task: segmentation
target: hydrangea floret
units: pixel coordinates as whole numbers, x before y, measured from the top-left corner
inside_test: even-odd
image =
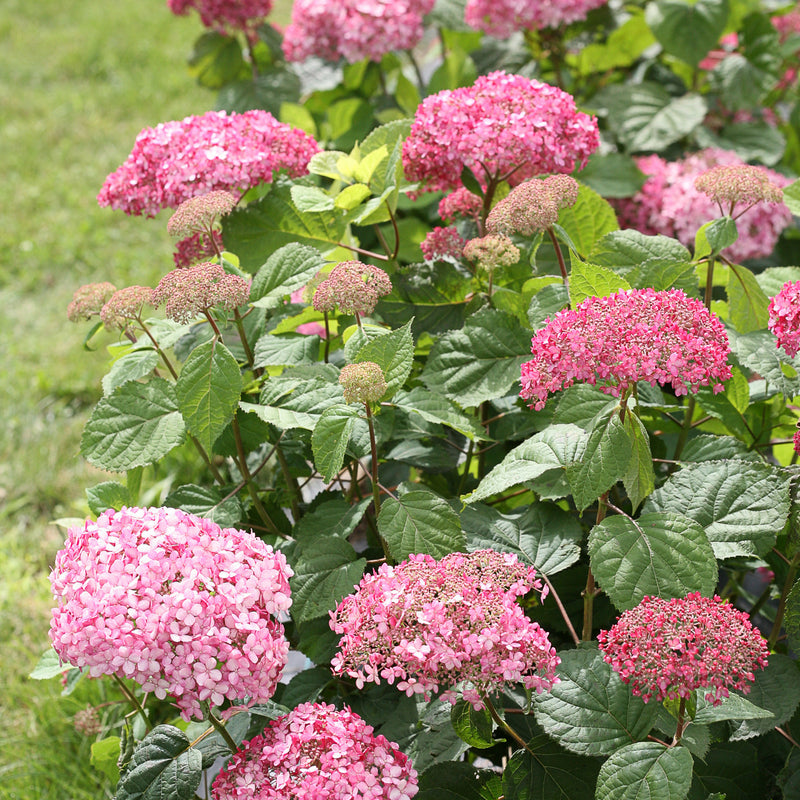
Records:
[[[590,155],[600,145],[596,119],[577,110],[573,97],[557,87],[521,76],[498,71],[477,78],[473,86],[441,91],[424,99],[417,110],[410,134],[403,143],[402,158],[407,180],[420,183],[424,191],[461,189],[461,173],[466,168],[470,169],[485,190],[489,184],[505,180],[514,185],[537,175],[572,172],[576,167],[582,167]]]
[[[214,781],[211,792],[214,800],[362,800],[376,799],[409,800],[418,793],[417,774],[408,757],[382,735],[375,735],[373,727],[348,708],[338,710],[332,705],[321,703],[304,703],[296,707],[288,714],[271,721],[262,733],[243,743]]]
[[[642,697],[643,701],[688,698],[697,689],[705,690],[705,699],[718,706],[732,689],[749,692],[757,670],[766,667],[769,653],[767,643],[751,623],[748,615],[717,596],[708,598],[695,591],[684,598],[665,599],[647,596],[634,608],[624,612],[610,630],[600,632],[598,638],[603,657],[630,687],[633,694]]]
[[[67,308],[67,317],[70,322],[77,322],[90,319],[98,315],[105,304],[117,290],[113,283],[107,282],[96,282],[81,286],[74,292],[73,297]]]
[[[98,204],[122,210],[131,215],[154,216],[164,208],[176,208],[187,199],[217,190],[227,190],[238,198],[249,188],[263,182],[271,182],[276,172],[284,169],[292,178],[305,174],[309,160],[319,149],[317,142],[305,132],[279,122],[265,110],[251,110],[243,113],[209,112],[201,116],[190,116],[180,121],[170,121],[143,130],[136,138],[132,152],[124,163],[107,177],[98,196]]]
[[[800,281],[785,283],[779,292],[770,301],[768,309],[769,316],[768,321],[769,330],[777,337],[777,346],[794,358],[800,349]]]
[[[542,179],[534,179],[521,183],[515,187],[493,207],[486,220],[486,230],[491,233],[502,233],[508,235],[515,233],[529,237],[549,228],[557,221],[560,209],[574,205],[578,198],[579,184],[573,177],[558,174]]]
[[[368,361],[345,365],[341,371],[338,380],[343,389],[345,403],[373,403],[379,401],[387,389],[387,384],[381,367],[376,363]]]
[[[442,220],[449,223],[455,222],[458,217],[476,220],[480,217],[483,206],[483,199],[478,195],[472,192],[465,187],[461,187],[443,197],[440,201],[438,207],[438,213]]]
[[[491,233],[485,236],[468,241],[463,250],[464,257],[475,264],[478,269],[490,272],[495,269],[513,265],[519,260],[520,251],[505,234]]]
[[[460,234],[455,226],[436,226],[426,234],[425,238],[420,244],[420,248],[426,261],[432,262],[445,259],[460,259],[467,241]]]
[[[103,306],[100,312],[100,318],[106,327],[124,330],[131,321],[139,320],[145,306],[154,307],[154,290],[149,287],[134,285],[116,291]]]
[[[338,307],[339,311],[345,314],[368,315],[373,312],[380,297],[390,294],[392,287],[390,279],[385,271],[373,265],[365,264],[359,261],[352,260],[339,263],[317,287],[314,293],[312,304],[317,311],[332,312]]]
[[[224,34],[233,33],[240,30],[249,32],[266,19],[272,9],[272,0],[166,0],[170,10],[177,15],[187,15],[190,9],[194,9],[198,12],[203,25]]]
[[[251,533],[230,528],[222,529],[215,523],[172,508],[127,508],[106,511],[95,521],[70,528],[64,548],[57,554],[50,582],[56,601],[49,634],[55,651],[64,660],[96,677],[106,674],[133,680],[162,699],[172,694],[184,719],[202,716],[203,701],[217,707],[227,700],[258,702],[271,698],[288,655],[288,643],[275,616],[291,607],[288,579],[292,574],[283,554],[275,551]]]
[[[444,689],[443,698],[454,703],[459,693],[478,710],[484,706],[483,697],[501,690],[506,683],[522,682],[526,688],[539,692],[550,689],[557,680],[554,669],[560,661],[544,630],[526,616],[516,599],[532,590],[543,598],[547,592],[534,568],[521,564],[513,554],[482,550],[468,554],[453,553],[438,561],[428,554],[414,554],[396,566],[382,565],[377,572],[364,576],[354,593],[344,599],[331,614],[331,628],[340,635],[339,650],[332,661],[333,673],[353,677],[359,689],[369,682],[397,684],[397,688],[410,696],[420,694],[427,696]]]
[[[614,396],[621,396],[638,381],[671,386],[678,396],[708,384],[716,394],[723,389],[721,382],[731,378],[731,369],[727,362],[730,349],[723,323],[697,300],[686,296],[681,290],[659,291],[647,288],[622,291],[604,298],[590,297],[574,308],[560,311],[531,339],[533,358],[521,366],[522,397],[538,410],[543,408],[549,395],[578,382],[587,382]]]
[[[590,11],[606,4],[607,0],[541,0],[468,0],[465,10],[465,21],[469,26],[498,38],[505,38],[517,31],[534,29],[555,28],[585,19]]]

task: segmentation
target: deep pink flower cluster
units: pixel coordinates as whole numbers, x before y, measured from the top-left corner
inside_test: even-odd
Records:
[[[459,259],[467,242],[459,233],[455,226],[436,226],[426,234],[425,238],[420,244],[420,248],[426,261],[434,261],[445,258]]]
[[[541,0],[468,0],[465,10],[465,20],[468,25],[498,38],[508,37],[516,31],[533,29],[554,28],[584,19],[590,11],[605,4],[607,0]]]
[[[216,230],[209,232],[198,232],[176,242],[173,254],[173,262],[177,268],[184,268],[193,266],[200,262],[208,261],[218,255],[224,248],[222,234]]]
[[[257,26],[267,17],[272,9],[272,0],[166,0],[170,10],[177,15],[186,15],[192,7],[199,13],[202,23],[207,27],[218,31],[224,34],[238,30],[247,31]]]
[[[612,201],[616,208],[621,226],[633,228],[647,235],[662,234],[676,238],[687,247],[693,246],[696,232],[704,224],[720,216],[720,212],[714,200],[695,187],[695,179],[715,166],[741,166],[745,164],[734,152],[715,149],[707,149],[671,163],[655,155],[637,158],[637,166],[649,177],[638,193],[631,198]],[[781,233],[792,222],[792,215],[785,206],[759,203],[745,213],[737,222],[739,239],[723,253],[733,261],[764,257],[771,253]],[[782,188],[790,183],[789,179],[771,170],[761,167],[771,183]]]
[[[319,283],[314,292],[312,303],[315,310],[323,312],[333,312],[338,305],[340,313],[366,315],[373,313],[379,298],[390,293],[392,289],[391,280],[385,271],[377,267],[356,260],[340,262],[336,265],[326,278]]]
[[[417,775],[408,757],[382,735],[373,735],[373,728],[348,708],[337,710],[333,705],[305,703],[296,707],[288,714],[271,721],[262,733],[243,743],[215,780],[211,790],[214,800],[364,800],[371,799],[409,800],[418,792]]]
[[[76,290],[67,309],[67,317],[69,321],[76,322],[83,320],[88,320],[99,314],[102,308],[116,291],[116,287],[109,282],[98,282],[84,285]]]
[[[522,396],[537,410],[544,407],[548,395],[581,381],[597,385],[606,393],[618,396],[638,381],[671,385],[677,395],[683,395],[704,385],[711,385],[715,393],[723,390],[720,382],[732,377],[728,363],[729,345],[723,323],[697,300],[686,296],[681,290],[660,291],[646,288],[620,292],[604,298],[589,297],[573,309],[560,310],[531,340],[534,358],[521,366]]]
[[[286,29],[283,44],[283,51],[288,61],[302,61],[313,55],[333,62],[343,58],[351,64],[366,58],[379,62],[383,55],[393,50],[407,50],[415,46],[423,35],[423,16],[431,11],[435,0],[336,0],[296,0],[293,6],[291,23]]]
[[[450,223],[455,221],[457,217],[463,217],[475,220],[479,219],[483,206],[483,199],[469,190],[465,187],[461,187],[442,198],[438,206],[439,216],[446,222]]]
[[[453,553],[438,561],[428,555],[416,554],[394,567],[383,564],[377,572],[363,577],[354,594],[345,598],[331,615],[331,628],[340,636],[339,651],[331,662],[334,673],[352,676],[360,689],[367,682],[397,682],[397,687],[408,695],[432,693],[446,687],[443,698],[455,703],[458,689],[477,710],[483,707],[482,695],[499,690],[506,682],[519,682],[538,692],[550,689],[556,681],[555,668],[560,661],[543,628],[528,619],[515,599],[533,589],[543,598],[548,591],[536,577],[536,571],[521,564],[514,555],[484,550],[469,554]]]
[[[767,643],[751,623],[748,616],[717,596],[708,599],[696,592],[681,598],[665,599],[646,596],[638,606],[623,613],[611,630],[599,632],[598,639],[604,659],[643,701],[687,698],[697,689],[706,689],[705,699],[718,706],[733,688],[748,693],[756,670],[766,667],[769,653]]]
[[[210,521],[171,508],[126,508],[104,512],[97,521],[70,528],[65,546],[57,555],[50,583],[58,604],[53,613],[49,635],[59,656],[76,667],[87,668],[92,678],[108,673],[132,679],[160,698],[173,695],[184,719],[202,716],[201,701],[217,706],[225,700],[265,701],[272,696],[287,658],[288,643],[275,616],[291,606],[288,578],[293,574],[282,553],[276,552],[251,533],[222,528]]]
[[[777,346],[782,348],[792,357],[796,356],[800,348],[800,281],[785,283],[777,295],[770,299],[768,326],[777,338]]]
[[[279,122],[265,110],[253,110],[239,114],[213,111],[200,116],[190,116],[181,121],[169,121],[144,130],[137,136],[132,152],[124,163],[107,177],[98,196],[99,205],[124,210],[127,214],[153,216],[165,208],[176,208],[187,199],[223,188],[238,197],[251,187],[261,182],[270,182],[277,171],[285,169],[292,178],[305,174],[308,161],[320,149],[315,140],[303,131]]]
[[[461,173],[466,166],[486,188],[488,182],[504,179],[515,185],[535,175],[572,172],[577,165],[583,166],[589,155],[600,145],[596,119],[578,111],[571,95],[553,86],[518,75],[498,71],[478,78],[473,86],[439,92],[426,98],[417,109],[410,134],[403,143],[402,157],[406,176],[410,181],[421,182],[423,190],[451,190],[461,187]]]

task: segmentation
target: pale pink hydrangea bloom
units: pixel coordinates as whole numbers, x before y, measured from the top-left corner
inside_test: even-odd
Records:
[[[719,208],[721,213],[736,218],[740,216],[756,203],[762,202],[776,204],[783,202],[783,189],[772,182],[769,174],[764,168],[745,164],[740,165],[718,165],[699,175],[695,180],[695,188],[710,198]]]
[[[520,251],[505,234],[488,234],[488,235],[468,241],[463,250],[464,257],[473,262],[479,270],[491,271],[498,267],[511,266],[519,261]]]
[[[332,705],[317,703],[303,703],[288,714],[271,721],[262,733],[243,743],[214,781],[211,792],[214,800],[353,800],[408,800],[418,793],[417,775],[409,758],[384,736],[374,734],[374,729],[348,708],[338,710]]]
[[[176,242],[173,254],[173,262],[177,268],[184,268],[196,265],[198,263],[208,261],[218,255],[224,248],[222,233],[213,229],[210,233],[198,232]]]
[[[665,599],[645,596],[638,606],[624,612],[610,630],[599,632],[598,639],[603,657],[630,687],[633,694],[642,697],[643,701],[688,698],[697,689],[705,690],[705,699],[718,706],[733,688],[748,693],[755,678],[754,671],[766,667],[769,653],[767,643],[751,623],[747,615],[719,597],[705,598],[695,591],[684,598]]]
[[[80,287],[74,292],[72,300],[67,309],[67,317],[69,321],[76,322],[83,320],[88,320],[99,314],[102,308],[116,291],[116,287],[111,282],[98,282],[84,285]]]
[[[719,217],[719,209],[713,200],[695,187],[695,178],[715,166],[743,166],[744,162],[734,152],[708,148],[678,161],[669,162],[655,155],[637,158],[637,166],[649,177],[638,193],[631,198],[612,201],[617,211],[621,226],[635,229],[647,235],[660,234],[676,238],[687,247],[693,247],[696,232],[704,224]],[[792,215],[785,206],[759,203],[746,212],[737,222],[739,239],[723,252],[729,259],[736,262],[768,256],[774,248],[781,233],[792,222]],[[791,182],[788,178],[764,167],[759,167],[773,184],[782,189]]]
[[[126,508],[104,512],[97,521],[70,528],[64,548],[57,554],[50,584],[56,600],[49,635],[59,657],[95,677],[106,674],[132,679],[161,699],[172,694],[184,719],[202,716],[201,701],[217,707],[226,700],[266,701],[273,695],[290,647],[275,616],[291,607],[288,579],[292,574],[283,554],[275,551],[251,533],[221,528],[211,521],[171,508]]]
[[[216,190],[203,195],[194,196],[182,202],[171,216],[167,223],[168,233],[175,239],[183,239],[199,232],[210,232],[214,230],[219,218],[228,215],[236,207],[237,197],[230,192],[223,190]]]
[[[768,326],[777,338],[777,346],[784,349],[791,357],[795,357],[800,349],[800,281],[785,283],[777,295],[770,299]]]
[[[373,403],[379,401],[386,391],[387,386],[382,369],[378,364],[370,361],[365,361],[346,365],[341,370],[338,381],[343,389],[345,402]]]
[[[482,695],[501,690],[504,684],[522,682],[526,688],[539,692],[550,689],[557,680],[554,669],[560,661],[543,628],[529,620],[515,599],[534,589],[543,599],[548,590],[536,576],[535,568],[523,566],[514,555],[484,550],[469,554],[453,553],[438,561],[429,555],[415,554],[396,566],[381,565],[378,571],[363,577],[354,594],[345,598],[331,614],[331,628],[340,635],[339,650],[332,662],[333,673],[353,677],[359,689],[369,682],[388,681],[409,696],[420,694],[426,696],[445,688],[443,698],[455,703],[458,691],[477,709],[483,708]]]
[[[590,297],[574,308],[560,311],[532,338],[533,359],[521,366],[522,397],[538,410],[543,408],[549,395],[578,382],[596,384],[604,393],[619,396],[638,381],[671,386],[677,395],[684,395],[704,385],[711,385],[715,394],[723,389],[721,382],[732,377],[727,360],[730,350],[723,323],[698,300],[687,297],[681,290],[659,291],[647,288],[622,291],[604,298]]]
[[[438,206],[439,216],[446,222],[450,223],[455,221],[459,216],[475,220],[479,219],[483,206],[483,199],[465,187],[461,187],[452,192],[441,199]]]
[[[144,130],[137,136],[132,152],[124,163],[107,177],[98,196],[98,203],[136,215],[153,216],[165,208],[176,208],[187,199],[216,190],[224,189],[239,197],[249,188],[263,182],[270,182],[277,171],[286,170],[292,178],[305,174],[308,162],[319,149],[317,142],[305,132],[279,122],[265,110],[252,110],[240,114],[212,111],[200,116],[190,116],[181,121],[169,121]]]
[[[465,10],[465,20],[468,25],[498,38],[506,38],[516,31],[534,29],[555,28],[585,19],[589,12],[606,4],[607,0],[518,0],[468,0]]]
[[[121,289],[115,292],[104,305],[100,312],[100,318],[106,327],[124,330],[130,321],[138,320],[145,306],[154,306],[154,290],[149,287],[135,285]]]
[[[272,0],[166,0],[170,10],[177,15],[186,15],[192,7],[199,13],[203,25],[224,34],[239,30],[250,31],[266,19],[272,9]]]
[[[446,258],[459,259],[467,242],[459,233],[455,226],[442,227],[437,226],[427,233],[424,240],[420,244],[420,248],[426,261],[434,261]]]
[[[542,180],[535,178],[517,185],[493,207],[486,220],[487,232],[508,234],[517,233],[524,236],[532,236],[551,227],[557,221],[560,209],[574,205],[577,201],[580,186],[575,179],[567,175],[560,174],[547,177]]]
[[[352,260],[342,262],[335,266],[325,279],[319,283],[314,293],[312,304],[315,309],[322,312],[332,312],[338,306],[340,312],[346,314],[368,315],[373,312],[380,297],[390,294],[392,287],[390,279],[385,271],[377,267]]]
[[[423,36],[423,16],[433,9],[434,0],[329,0],[296,0],[293,6],[291,22],[285,31],[283,50],[288,61],[302,61],[313,55],[333,62],[342,57],[351,64],[366,58],[378,62],[387,51],[412,49]]]
[[[404,141],[402,155],[407,180],[421,183],[423,190],[453,190],[461,187],[461,173],[465,167],[470,168],[485,189],[489,182],[503,179],[515,185],[533,176],[551,173],[570,173],[578,166],[583,166],[591,153],[600,145],[596,119],[577,110],[573,97],[556,87],[520,76],[498,71],[478,78],[473,86],[439,92],[424,99],[417,110],[410,134]]]

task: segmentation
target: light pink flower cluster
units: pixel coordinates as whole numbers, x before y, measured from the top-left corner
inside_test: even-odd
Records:
[[[251,187],[262,182],[270,182],[277,171],[286,170],[292,178],[305,174],[308,161],[320,149],[315,140],[303,131],[279,122],[265,110],[253,110],[239,114],[213,111],[200,116],[190,116],[181,121],[170,121],[145,129],[137,136],[132,152],[124,163],[107,177],[98,196],[99,205],[124,210],[127,214],[153,216],[165,208],[177,208],[184,200],[216,190],[225,189],[238,197]]]
[[[209,193],[192,197],[182,202],[167,222],[168,233],[175,239],[183,239],[199,232],[210,232],[215,229],[216,224],[221,217],[230,214],[236,205],[237,200],[236,196],[226,190],[216,190]]]
[[[771,181],[768,171],[761,167],[745,164],[741,165],[718,165],[699,175],[695,180],[695,188],[716,203],[722,213],[737,218],[747,211],[753,205],[760,202],[775,204],[783,202],[783,189]]]
[[[393,50],[407,50],[413,48],[423,36],[423,16],[433,9],[434,0],[339,0],[335,3],[328,0],[296,0],[293,6],[291,23],[286,29],[283,44],[284,53],[288,61],[302,61],[314,55],[333,62],[343,58],[351,64],[366,58],[379,62],[383,55]]]
[[[515,187],[493,207],[486,220],[486,228],[490,233],[517,234],[530,237],[549,228],[557,221],[560,209],[574,205],[577,201],[579,190],[579,182],[567,175],[559,174],[550,176],[542,180],[534,179],[521,183]]]
[[[155,305],[166,304],[165,312],[168,317],[184,325],[213,307],[221,307],[232,311],[248,301],[250,288],[249,281],[239,276],[227,273],[221,265],[213,262],[207,262],[184,268],[176,268],[163,277],[153,293],[153,301]]]
[[[470,169],[485,188],[489,182],[504,179],[515,185],[535,175],[572,172],[577,165],[583,166],[589,155],[600,145],[596,119],[578,111],[571,95],[545,83],[499,71],[478,78],[473,86],[439,92],[426,98],[417,109],[410,133],[403,144],[402,157],[406,176],[410,181],[421,182],[423,190],[451,190],[461,187],[461,173],[465,167]]]
[[[647,235],[660,234],[676,238],[687,247],[693,246],[696,232],[704,224],[720,216],[719,210],[714,200],[695,187],[695,179],[715,166],[743,166],[744,162],[733,152],[716,149],[708,149],[690,155],[679,161],[669,162],[655,155],[637,158],[637,166],[649,177],[638,193],[631,198],[612,201],[616,208],[621,226],[635,229]],[[764,257],[771,253],[781,233],[792,222],[792,215],[785,206],[759,203],[745,213],[737,222],[739,239],[723,253],[733,261]],[[782,188],[790,183],[788,178],[764,167],[758,167],[775,186]]]
[[[470,240],[465,246],[463,252],[464,257],[473,262],[478,269],[490,271],[498,267],[511,266],[519,261],[520,251],[505,234],[489,234],[483,237]]]
[[[768,326],[777,338],[777,346],[782,348],[792,357],[796,356],[800,348],[800,281],[785,283],[777,295],[770,299]]]
[[[373,728],[348,708],[337,710],[333,705],[305,703],[296,707],[288,714],[271,721],[262,733],[243,743],[215,780],[211,790],[214,800],[364,800],[408,800],[418,793],[417,775],[408,757],[382,735],[373,735]]]
[[[426,261],[434,261],[446,258],[459,259],[467,242],[459,233],[455,226],[436,226],[426,234],[425,238],[420,244],[420,248]]]
[[[469,190],[464,186],[452,192],[441,199],[438,206],[439,216],[446,222],[450,223],[455,221],[459,216],[475,220],[479,219],[483,206],[483,199]]]
[[[166,0],[170,10],[177,15],[186,15],[192,7],[199,13],[202,23],[207,27],[218,31],[224,34],[238,30],[247,31],[257,26],[267,17],[272,9],[272,0]]]
[[[345,365],[342,369],[338,380],[343,389],[345,402],[371,403],[379,400],[386,391],[387,386],[383,372],[380,366],[376,363],[368,361]]]
[[[455,703],[459,687],[467,701],[478,709],[483,707],[482,695],[500,690],[506,682],[519,682],[538,692],[550,689],[556,680],[555,667],[560,663],[544,629],[527,618],[515,599],[533,589],[543,598],[548,591],[536,577],[536,571],[519,563],[515,555],[483,550],[469,554],[453,553],[438,561],[428,555],[416,554],[395,567],[382,564],[377,572],[363,577],[354,594],[345,598],[331,615],[331,628],[340,636],[339,651],[331,662],[334,673],[352,676],[360,689],[367,682],[397,682],[397,687],[408,695],[432,693],[446,687],[443,698]]]
[[[717,596],[708,599],[696,592],[681,598],[665,599],[646,596],[638,606],[623,613],[611,630],[599,632],[598,639],[604,659],[643,701],[687,698],[697,689],[706,689],[705,699],[718,706],[733,688],[748,693],[756,670],[766,667],[769,653],[767,643],[751,623],[748,616]]]
[[[560,310],[531,340],[534,358],[521,366],[522,397],[538,410],[544,407],[548,395],[582,381],[598,385],[602,391],[617,397],[638,381],[671,385],[677,395],[684,395],[704,385],[711,385],[715,394],[723,389],[721,382],[732,377],[727,360],[730,350],[723,323],[697,300],[686,296],[681,290],[659,291],[647,288],[620,292],[604,298],[589,297],[573,309]]]
[[[111,282],[98,282],[84,285],[80,287],[74,292],[72,300],[67,309],[67,317],[70,322],[77,322],[83,320],[88,320],[99,314],[102,308],[116,291],[116,287]]]
[[[392,288],[391,281],[387,273],[380,268],[352,260],[339,263],[317,287],[313,295],[312,305],[317,311],[332,312],[338,306],[340,312],[347,314],[368,315],[373,312],[380,297],[390,294]]]
[[[184,719],[202,716],[201,701],[218,706],[226,700],[265,701],[273,695],[289,650],[281,625],[273,617],[291,606],[288,578],[293,574],[282,553],[276,552],[251,533],[222,528],[210,521],[171,508],[125,509],[103,513],[97,521],[70,528],[64,548],[57,555],[50,583],[58,604],[53,613],[50,630],[53,646],[61,658],[75,666],[86,669],[93,678],[107,673],[132,679],[160,698],[173,695]]]
[[[546,28],[555,28],[585,19],[589,11],[604,5],[607,0],[541,0],[468,0],[465,10],[465,20],[468,25],[498,38],[508,37],[516,31]]]
[[[152,288],[136,285],[117,290],[104,305],[100,312],[100,317],[106,328],[116,328],[123,331],[130,321],[138,320],[145,306],[154,306],[154,292]]]

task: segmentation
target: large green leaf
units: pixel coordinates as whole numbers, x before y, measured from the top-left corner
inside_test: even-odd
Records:
[[[255,414],[263,421],[273,425],[282,430],[297,428],[313,431],[319,419],[320,414],[311,414],[280,407],[252,403],[240,402],[239,406],[242,411]]]
[[[784,623],[790,648],[796,652],[800,651],[800,578],[793,585],[786,599]]]
[[[349,438],[359,414],[358,407],[340,404],[331,407],[325,410],[316,422],[312,436],[312,448],[316,467],[326,482],[332,480],[342,467]]]
[[[267,333],[258,338],[254,351],[254,367],[279,366],[289,366],[315,362],[319,358],[320,337],[315,335],[293,334],[293,333],[278,335]]]
[[[490,770],[479,770],[467,762],[455,761],[443,761],[429,766],[419,778],[419,793],[415,796],[416,800],[495,800],[501,793],[499,776]]]
[[[644,739],[650,731],[658,714],[657,704],[646,704],[638,697],[634,696],[593,645],[584,645],[577,649],[560,652],[561,663],[556,670],[560,680],[551,691],[534,697],[534,711],[537,721],[548,735],[569,751],[580,755],[599,756],[609,755],[623,746]]]
[[[739,334],[729,329],[728,335],[732,353],[742,365],[766,380],[768,387],[778,391],[788,397],[792,397],[800,393],[800,377],[797,372],[800,367],[800,358],[796,359],[788,356],[782,348],[777,348],[774,334],[765,330],[759,330],[744,334]]]
[[[401,391],[394,396],[393,401],[395,406],[413,414],[418,414],[428,422],[445,425],[462,434],[472,440],[485,439],[485,433],[483,427],[472,417],[464,413],[454,402],[421,387],[416,387],[410,391]]]
[[[114,481],[106,481],[86,489],[87,503],[92,513],[98,515],[110,508],[119,510],[124,506],[134,505],[128,487]]]
[[[718,571],[712,548],[702,527],[692,519],[674,514],[644,514],[637,519],[621,516],[608,517],[590,531],[588,546],[592,570],[599,584],[617,608],[622,611],[635,607],[647,594],[665,598],[683,597],[689,592],[698,591],[705,596],[713,594],[717,581]]]
[[[95,407],[84,429],[81,441],[81,452],[90,463],[102,469],[120,472],[140,466],[146,466],[159,460],[185,439],[185,424],[179,411],[174,386],[159,378],[144,384],[133,381],[123,384],[111,396],[101,399]]]
[[[128,352],[115,361],[108,373],[102,379],[103,394],[108,396],[117,388],[128,381],[141,379],[150,375],[159,362],[159,354],[152,348],[140,348]]]
[[[595,246],[589,256],[589,260],[595,264],[611,268],[616,272],[626,274],[641,264],[653,260],[660,262],[690,262],[691,253],[675,239],[660,235],[646,235],[631,229],[610,231]]]
[[[763,121],[750,120],[746,122],[734,123],[725,126],[719,131],[704,127],[698,129],[695,134],[698,145],[704,148],[715,148],[734,151],[744,162],[757,161],[767,166],[773,166],[780,161],[786,149],[786,138],[780,130]],[[746,70],[746,62],[740,61],[734,57],[733,64],[744,65]]]
[[[655,0],[646,6],[645,19],[653,33],[666,52],[695,67],[716,44],[726,27],[729,14],[728,0],[697,0],[691,3],[684,0]]]
[[[494,722],[487,708],[480,710],[475,709],[470,702],[460,699],[451,709],[451,723],[454,729],[461,739],[471,746],[480,749],[485,749],[491,747],[496,743],[493,738]]]
[[[630,284],[622,277],[606,267],[602,267],[577,260],[573,260],[570,278],[569,293],[571,303],[573,307],[577,305],[588,297],[605,297],[623,290],[631,289]]]
[[[359,362],[370,361],[378,364],[383,372],[387,387],[382,399],[390,399],[394,393],[402,387],[409,375],[413,364],[414,346],[411,330],[413,320],[409,320],[404,326],[395,331],[376,337],[363,346],[358,352],[355,361]]]
[[[640,800],[647,797],[656,800],[683,800],[688,794],[692,781],[693,760],[690,751],[683,746],[669,747],[657,742],[637,742],[616,750],[600,768],[595,796],[595,800]]]
[[[703,462],[685,466],[649,497],[645,505],[645,512],[661,512],[685,515],[692,518],[704,528],[716,556],[720,559],[742,556],[764,555],[774,543],[777,533],[783,529],[789,514],[789,478],[774,467],[738,460],[731,461]]]
[[[732,720],[766,719],[771,720],[774,726],[774,715],[766,709],[757,706],[739,694],[734,692],[724,699],[717,705],[705,700],[704,694],[701,690],[697,695],[697,706],[693,721],[694,724],[706,725],[716,722]]]
[[[453,728],[450,719],[451,707],[449,703],[435,700],[423,707],[424,713],[420,712],[420,722],[417,727],[418,731],[408,745],[404,745],[404,750],[411,760],[417,770],[424,773],[431,765],[458,760],[469,747],[458,735]]]
[[[765,798],[763,780],[759,772],[758,754],[754,746],[741,742],[724,742],[714,744],[704,758],[696,760],[694,767],[694,778],[689,796],[690,800],[707,800],[710,793],[722,792],[726,800],[751,800]]]
[[[619,228],[615,212],[610,204],[593,189],[586,185],[581,185],[579,190],[578,199],[574,205],[562,208],[559,213],[558,224],[566,233],[580,256],[586,257],[595,245],[604,235]]]
[[[734,264],[730,264],[727,288],[729,315],[729,319],[739,333],[745,334],[754,331],[766,328],[769,316],[768,309],[769,299],[764,293],[752,272],[745,267]]]
[[[631,412],[626,414],[624,422],[631,442],[632,455],[627,471],[623,478],[623,483],[634,512],[641,503],[655,488],[655,476],[648,432],[644,425],[638,416]]]
[[[241,502],[236,495],[230,496],[217,489],[191,484],[187,484],[179,487],[170,493],[164,500],[164,506],[172,508],[177,508],[200,517],[204,517],[212,520],[222,527],[237,527],[243,518],[243,510]]]
[[[325,264],[318,249],[307,245],[291,242],[273,252],[260,268],[253,279],[250,294],[250,301],[258,307],[271,308],[277,307],[284,297],[305,286]]]
[[[595,386],[585,383],[576,383],[564,390],[559,398],[553,418],[553,423],[564,424],[573,424],[588,432],[594,427],[595,420],[601,416],[607,417],[618,404],[618,399],[609,394],[603,392]]]
[[[215,440],[233,418],[239,401],[243,384],[238,362],[227,348],[219,340],[211,340],[194,348],[183,366],[175,388],[179,409],[190,433],[196,437],[206,450],[210,450]]]

